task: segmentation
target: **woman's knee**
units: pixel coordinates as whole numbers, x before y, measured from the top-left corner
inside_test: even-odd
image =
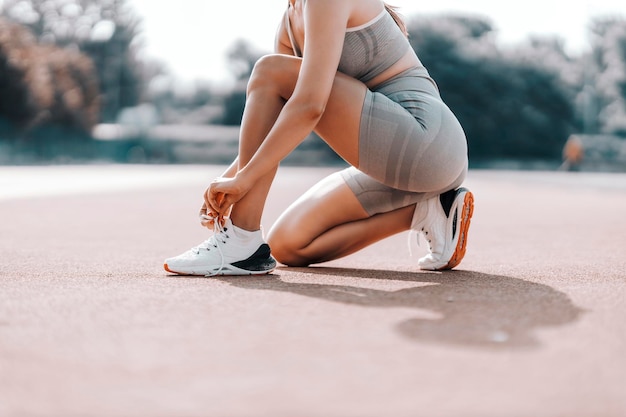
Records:
[[[296,58],[278,54],[271,54],[262,57],[255,63],[247,87],[248,93],[260,88],[276,88],[284,95],[285,86],[287,86],[288,94],[291,95],[299,72],[295,67],[299,64]]]
[[[289,230],[284,229],[280,226],[274,226],[267,237],[267,242],[271,248],[272,256],[279,262],[288,266],[308,266],[309,263],[307,262],[300,252],[296,243],[290,236]]]

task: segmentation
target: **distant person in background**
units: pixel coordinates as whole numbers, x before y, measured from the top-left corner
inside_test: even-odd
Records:
[[[575,135],[571,135],[566,142],[563,149],[563,163],[560,168],[561,170],[570,171],[578,171],[582,162],[584,158],[584,147],[582,141],[579,137]]]
[[[247,99],[242,121],[238,156],[229,168],[206,189],[200,215],[202,225],[215,230],[208,240],[180,255],[166,260],[164,269],[173,273],[191,275],[250,275],[271,273],[278,261],[289,266],[306,266],[343,257],[399,232],[411,230],[422,234],[429,243],[431,252],[417,262],[422,270],[443,270],[455,267],[464,257],[473,204],[473,193],[461,187],[468,169],[467,144],[464,131],[454,115],[441,99],[437,86],[410,46],[404,24],[393,8],[379,0],[289,0],[288,8],[278,29],[274,54],[263,57],[256,64],[248,84]],[[266,240],[260,225],[266,199],[280,162],[313,130],[352,166],[323,179],[293,203],[280,217],[270,230]]]

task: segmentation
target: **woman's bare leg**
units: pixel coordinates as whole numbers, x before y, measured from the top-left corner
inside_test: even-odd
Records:
[[[339,174],[334,174],[321,181],[305,193],[284,212],[273,226],[268,236],[268,240],[274,256],[279,262],[291,266],[306,266],[310,264],[328,261],[349,255],[371,244],[410,228],[415,204],[386,213],[369,216],[352,191]]]
[[[297,81],[302,59],[283,55],[271,55],[263,58],[256,64],[248,85],[248,95],[241,128],[239,151],[239,168],[245,166],[259,147],[276,120],[286,101],[291,97]],[[358,137],[362,105],[366,91],[365,85],[345,75],[337,74],[325,111],[316,129],[336,152],[351,164],[358,166]],[[277,166],[274,170],[258,180],[254,187],[233,207],[231,218],[234,224],[244,229],[255,230],[259,228],[266,198],[276,172]]]
[[[257,65],[248,85],[246,103],[242,119],[240,134],[238,158],[240,170],[248,163],[267,135],[278,117],[286,101],[278,92],[277,86],[273,80],[263,80],[264,75]],[[263,177],[259,179],[252,190],[234,206],[230,216],[234,224],[244,229],[257,231],[260,227],[261,218],[267,195],[276,173],[276,168]]]
[[[350,189],[339,175],[334,175],[322,181],[305,194],[282,215],[268,235],[268,241],[277,260],[288,265],[304,265],[340,258],[391,235],[408,230],[415,205],[370,217]],[[248,86],[248,96],[241,129],[239,156],[240,168],[249,162],[273,125],[286,101],[291,97],[297,81],[301,62],[299,58],[277,55],[271,55],[257,62]],[[352,165],[358,166],[358,148],[361,114],[366,92],[366,86],[352,78],[338,73],[324,113],[315,130],[336,152]],[[276,168],[257,182],[251,191],[234,206],[231,215],[234,225],[249,230],[259,229],[265,201],[276,172]]]

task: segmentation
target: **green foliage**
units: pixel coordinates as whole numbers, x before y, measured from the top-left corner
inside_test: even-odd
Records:
[[[248,42],[240,39],[236,41],[227,53],[228,62],[231,72],[237,80],[247,80],[250,76],[256,62],[264,54],[257,50]]]
[[[503,56],[493,44],[487,30],[477,31],[476,27],[489,28],[488,21],[478,26],[476,19],[471,21],[455,18],[443,18],[415,20],[409,26],[412,45],[440,88],[443,99],[456,114],[467,134],[471,158],[477,159],[498,158],[558,158],[563,144],[573,129],[575,118],[569,92],[555,72],[536,63],[514,61]]]
[[[224,98],[224,114],[221,122],[225,125],[240,125],[242,120],[243,113],[246,101],[246,91],[242,88],[236,88]]]
[[[243,40],[239,40],[228,50],[228,63],[230,68],[238,83],[236,87],[224,99],[224,111],[222,123],[226,125],[239,125],[241,122],[246,100],[246,90],[245,86],[252,73],[255,63],[263,54],[255,49],[247,42]]]

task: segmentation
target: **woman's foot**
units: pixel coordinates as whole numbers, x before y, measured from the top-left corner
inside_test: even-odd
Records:
[[[417,204],[413,218],[411,229],[422,234],[428,242],[431,252],[417,262],[421,270],[444,270],[451,269],[458,265],[465,255],[469,228],[474,206],[474,198],[472,193],[465,188],[458,188]]]
[[[224,226],[219,225],[219,222],[215,222],[214,234],[204,242],[178,256],[166,259],[164,263],[165,270],[169,272],[184,275],[201,275],[205,276],[228,275],[259,275],[272,273],[276,266],[276,262],[271,255],[270,248],[264,240],[261,230],[253,232],[246,231],[233,225],[230,219],[226,218]]]

